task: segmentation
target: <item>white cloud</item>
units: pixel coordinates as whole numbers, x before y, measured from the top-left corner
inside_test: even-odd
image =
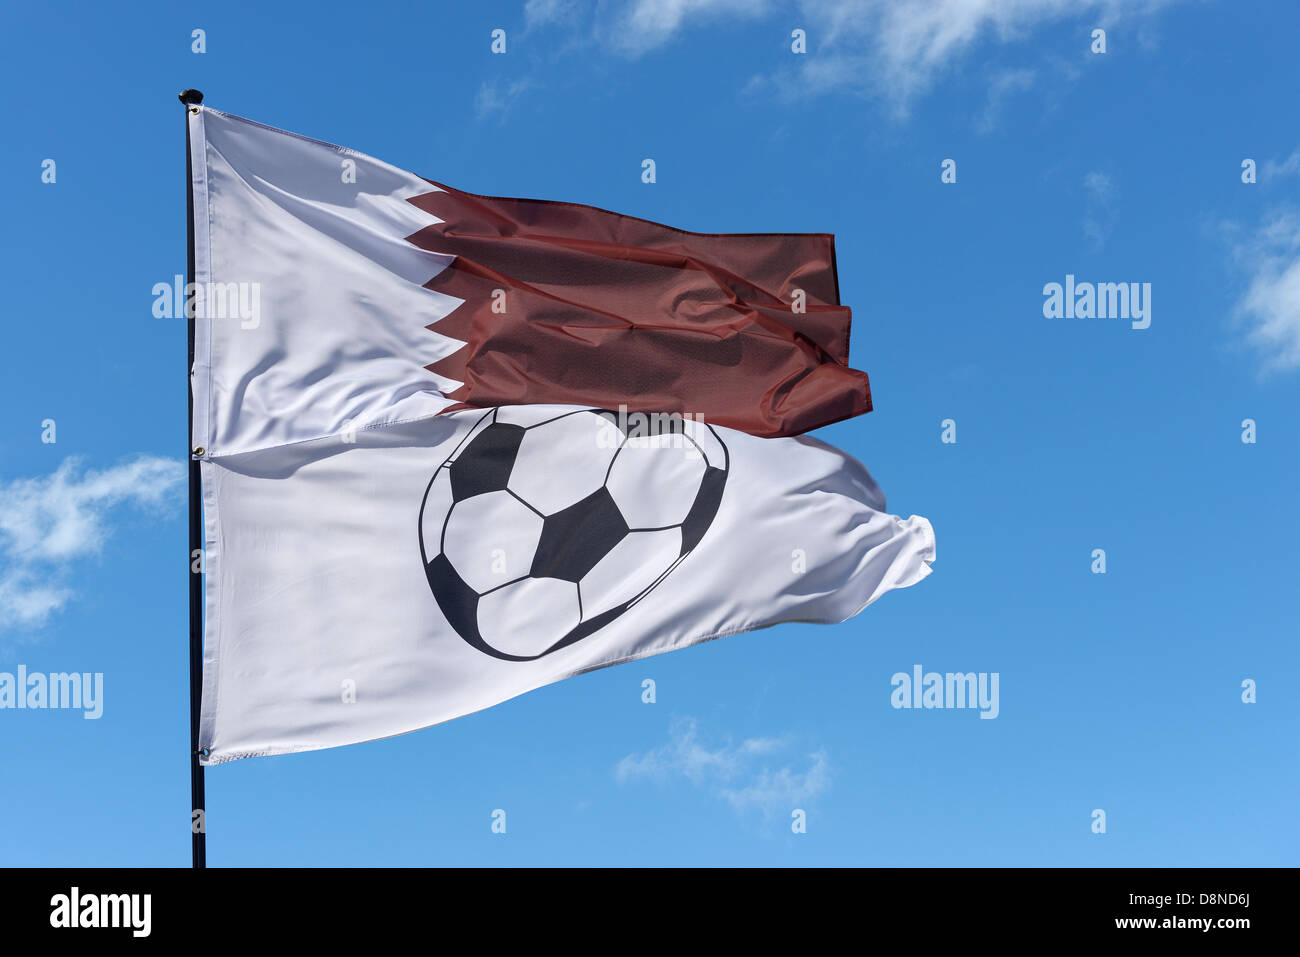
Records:
[[[1235,251],[1237,262],[1248,273],[1248,285],[1235,310],[1236,315],[1247,327],[1246,340],[1262,354],[1266,371],[1288,371],[1300,369],[1300,215],[1293,208],[1275,210],[1248,240],[1238,245]]]
[[[830,786],[830,770],[826,753],[819,751],[808,755],[809,766],[802,771],[787,765],[772,766],[771,762],[790,749],[788,742],[778,738],[748,738],[736,744],[725,742],[710,748],[700,741],[696,720],[688,718],[673,721],[668,742],[643,754],[626,756],[615,766],[615,776],[621,783],[636,779],[648,779],[664,782],[680,776],[697,786],[705,788],[739,812],[758,809],[766,816],[785,814],[823,793]]]
[[[1109,27],[1122,20],[1144,18],[1158,9],[1185,0],[797,0],[526,0],[525,15],[528,26],[591,22],[590,38],[606,47],[635,57],[663,46],[688,28],[703,24],[755,19],[780,11],[779,23],[772,24],[787,39],[795,26],[807,30],[809,50],[776,76],[751,78],[747,90],[772,89],[786,96],[814,95],[835,90],[882,98],[890,103],[895,113],[905,116],[912,102],[983,40],[1006,43],[1028,36],[1037,27],[1067,19],[1079,24],[1078,57],[1086,56],[1090,39],[1086,28]],[[1005,95],[1027,88],[1034,70],[1010,69],[994,77],[989,108],[976,124],[992,124]]]
[[[984,111],[976,120],[975,125],[978,132],[985,133],[991,132],[997,127],[1005,102],[1013,94],[1032,89],[1036,75],[1035,70],[1022,68],[1002,71],[995,76],[990,83]]]
[[[805,771],[798,771],[789,767],[763,768],[741,787],[721,787],[719,795],[740,813],[751,808],[760,810],[766,815],[787,814],[795,808],[803,806],[826,790],[830,783],[830,771],[827,756],[823,750],[809,754],[810,765]]]
[[[1084,177],[1083,184],[1088,195],[1088,199],[1083,226],[1084,233],[1099,248],[1103,246],[1111,231],[1115,218],[1113,199],[1115,192],[1114,186],[1109,176],[1099,171],[1090,171]]]
[[[495,80],[482,82],[475,103],[476,114],[481,120],[496,114],[504,118],[519,97],[533,87],[533,83],[530,79],[524,78],[508,81]]]
[[[801,11],[819,33],[825,33],[824,46],[841,54],[838,70],[843,85],[853,85],[855,76],[865,77],[901,109],[931,86],[939,74],[957,61],[978,42],[990,38],[1003,43],[1023,37],[1035,28],[1057,20],[1089,18],[1089,26],[1106,26],[1124,16],[1143,15],[1177,0],[953,0],[802,0]],[[1080,50],[1085,49],[1086,35],[1080,35]],[[819,77],[819,85],[826,85],[827,77]]]
[[[40,478],[14,480],[0,486],[0,629],[40,626],[74,596],[65,581],[74,562],[99,555],[111,531],[108,521],[111,511],[122,504],[162,507],[185,480],[185,466],[178,461],[143,456],[134,461],[105,470],[80,472],[78,461],[68,458],[53,474]]]
[[[764,16],[778,6],[775,0],[611,0],[527,0],[524,8],[526,28],[582,22],[589,23],[587,40],[635,57],[664,45],[687,26],[737,18],[752,19]]]
[[[1266,160],[1261,168],[1261,178],[1265,180],[1300,174],[1300,149],[1298,149],[1283,161]]]
[[[773,6],[764,0],[633,0],[616,7],[613,17],[605,23],[600,32],[603,37],[615,46],[636,55],[663,45],[688,24],[713,21],[724,18],[758,18],[767,14]]]
[[[1113,185],[1108,175],[1099,171],[1089,171],[1084,178],[1084,186],[1094,197],[1100,200],[1108,200],[1113,190]]]
[[[526,24],[528,28],[540,25],[569,21],[578,10],[579,4],[578,0],[527,0],[524,8]]]

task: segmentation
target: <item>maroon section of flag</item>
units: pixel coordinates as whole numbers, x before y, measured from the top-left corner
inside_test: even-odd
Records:
[[[700,234],[577,204],[473,195],[434,183],[441,189],[408,200],[443,221],[407,237],[416,247],[457,257],[452,265],[425,286],[466,301],[430,328],[468,345],[428,368],[465,384],[449,395],[468,407],[554,403],[648,412],[690,412],[717,424],[763,436],[794,435],[871,410],[868,376],[848,367],[850,309],[839,304],[833,236],[826,234]]]

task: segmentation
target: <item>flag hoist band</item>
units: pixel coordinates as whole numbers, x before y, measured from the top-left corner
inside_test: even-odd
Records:
[[[570,676],[782,622],[841,623],[885,592],[920,581],[934,557],[934,533],[925,518],[892,516],[870,473],[854,458],[802,433],[871,410],[867,376],[849,366],[850,308],[841,304],[834,238],[824,233],[704,234],[582,205],[477,195],[417,176],[365,155],[213,110],[187,90],[190,189],[192,549],[203,549],[204,575],[192,584],[192,742],[196,808],[201,807],[203,766],[384,738],[462,716]]]

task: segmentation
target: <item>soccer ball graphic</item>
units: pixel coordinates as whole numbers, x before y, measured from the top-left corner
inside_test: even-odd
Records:
[[[622,417],[596,409],[569,411],[551,406],[500,407],[484,414],[430,480],[419,514],[420,545],[429,585],[447,621],[467,643],[499,660],[530,661],[577,642],[603,628],[645,597],[700,543],[718,511],[729,469],[729,452],[711,425],[689,419],[656,417],[667,434],[640,436],[635,416]]]

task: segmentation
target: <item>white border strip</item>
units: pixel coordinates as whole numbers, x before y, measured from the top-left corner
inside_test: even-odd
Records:
[[[190,154],[194,219],[193,233],[195,273],[192,281],[204,289],[211,280],[210,213],[208,196],[207,149],[204,121],[205,109],[199,105],[198,112],[189,112]],[[193,428],[194,445],[211,448],[211,324],[205,317],[195,317],[195,349],[194,362],[191,372],[191,385],[194,397]]]

